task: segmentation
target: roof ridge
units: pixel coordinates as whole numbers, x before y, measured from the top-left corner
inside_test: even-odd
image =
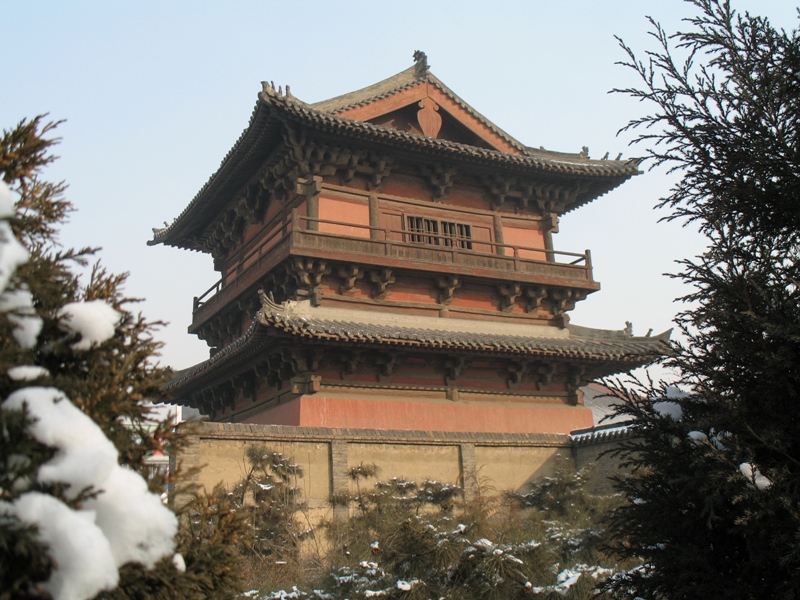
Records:
[[[417,65],[412,65],[411,67],[373,84],[324,100],[312,103],[301,102],[307,106],[316,110],[333,114],[340,113],[359,106],[363,106],[393,95],[429,79],[430,72],[426,71],[424,76],[420,77]]]
[[[612,166],[618,169],[620,164],[625,165],[631,164],[638,169],[638,160],[630,159],[618,161],[597,159],[586,159],[579,162],[562,161],[537,157],[526,152],[517,155],[491,148],[485,148],[439,138],[435,138],[381,126],[340,116],[334,113],[322,111],[293,97],[282,94],[266,85],[264,91],[259,94],[259,99],[266,103],[271,103],[277,107],[282,106],[297,115],[307,117],[313,114],[332,125],[339,124],[379,133],[399,139],[414,140],[424,140],[431,145],[462,150],[488,158],[496,158],[522,164],[531,164],[557,171],[562,167],[578,166],[598,171],[607,169]],[[597,172],[598,175],[610,175],[610,173]]]
[[[488,119],[459,96],[430,71],[427,62],[427,55],[417,50],[414,54],[415,64],[400,72],[376,83],[332,98],[314,103],[302,103],[316,110],[336,115],[354,108],[374,103],[403,91],[424,82],[430,83],[493,133],[524,154],[528,151],[525,145]]]
[[[431,83],[463,109],[465,110],[494,133],[502,138],[511,145],[524,154],[528,151],[526,146],[480,113],[458,95],[432,73],[429,73],[428,82]]]

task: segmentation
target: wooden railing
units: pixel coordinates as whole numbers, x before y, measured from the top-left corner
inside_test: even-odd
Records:
[[[370,262],[366,257],[384,257],[397,260],[406,260],[429,265],[451,264],[477,271],[490,272],[522,273],[585,282],[592,281],[591,251],[576,253],[498,243],[490,241],[453,237],[435,233],[406,231],[309,217],[298,214],[295,209],[290,220],[275,222],[271,234],[262,240],[254,240],[245,246],[234,279],[227,284],[221,279],[193,301],[195,311],[222,290],[232,285],[259,265],[261,258],[281,248],[302,254],[304,250],[334,252],[338,255],[352,255],[354,261]],[[351,232],[364,232],[360,235],[347,235],[324,229],[346,228]]]

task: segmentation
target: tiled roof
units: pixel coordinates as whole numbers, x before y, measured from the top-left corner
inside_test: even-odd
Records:
[[[422,135],[337,116],[336,114],[321,111],[288,95],[281,94],[266,84],[258,99],[283,115],[308,125],[313,125],[327,132],[338,132],[352,137],[361,136],[396,144],[410,145],[420,150],[441,151],[461,158],[513,165],[555,173],[588,176],[631,176],[638,173],[638,160],[591,160],[582,155],[527,149],[523,156]]]
[[[309,106],[319,111],[335,114],[343,112],[352,108],[365,105],[390,96],[410,88],[427,79],[426,76],[419,77],[417,66],[413,66],[401,72],[379,82],[358,90],[354,91],[326,100],[310,104]]]
[[[616,425],[599,426],[587,429],[576,430],[572,431],[570,437],[574,445],[586,445],[614,441],[631,437],[636,433],[635,427],[629,424],[614,424]]]
[[[393,323],[358,315],[360,311],[350,310],[352,319],[332,318],[326,308],[311,308],[309,303],[288,302],[279,305],[262,296],[263,305],[248,331],[240,338],[203,363],[180,373],[168,387],[179,387],[190,380],[220,371],[262,351],[276,335],[325,342],[442,350],[481,354],[494,354],[563,359],[577,359],[615,363],[630,368],[645,364],[670,352],[668,331],[653,337],[632,337],[621,331],[598,330],[570,325],[565,336],[549,335],[549,327],[520,327],[524,334],[510,334],[511,329],[498,333],[470,330],[471,321],[463,319],[445,319],[449,325],[458,320],[460,327],[437,328],[429,323],[438,319],[429,317],[412,317],[421,325],[411,326],[400,317]],[[530,330],[543,329],[542,335],[530,335]]]
[[[482,332],[462,331],[366,322],[360,318],[346,321],[326,319],[322,311],[319,317],[295,316],[286,310],[286,305],[265,305],[256,317],[262,325],[276,329],[294,336],[341,342],[377,343],[383,345],[448,349],[519,354],[532,354],[545,357],[574,358],[591,358],[603,360],[640,362],[644,358],[662,356],[668,349],[668,332],[656,337],[646,338],[629,336],[622,331],[616,332],[573,327],[568,338],[536,337],[506,333],[496,334]]]
[[[517,140],[479,113],[463,100],[427,69],[422,70],[416,65],[393,76],[375,84],[366,87],[331,99],[311,104],[310,107],[322,112],[334,114],[339,114],[351,109],[373,103],[423,83],[430,83],[487,128],[521,152],[526,152],[527,148]]]
[[[596,184],[595,190],[565,210],[572,210],[609,191],[638,172],[638,160],[591,160],[584,154],[563,153],[525,147],[475,111],[429,72],[427,79],[477,118],[486,126],[522,152],[518,155],[425,136],[337,116],[345,108],[398,92],[412,84],[413,67],[391,78],[353,93],[316,104],[307,104],[264,83],[249,124],[223,160],[220,166],[180,215],[167,227],[153,229],[154,237],[148,244],[171,243],[182,246],[181,239],[198,231],[206,220],[225,205],[236,191],[263,162],[271,150],[281,139],[279,122],[294,122],[329,134],[408,149],[420,154],[436,155],[493,169],[500,167],[523,173],[540,173],[587,178]]]
[[[311,440],[326,442],[334,440],[362,441],[399,442],[407,444],[434,444],[471,443],[487,446],[512,446],[523,445],[528,446],[565,447],[571,445],[571,435],[556,433],[497,433],[446,431],[369,429],[352,428],[308,427],[301,426],[248,424],[205,421],[193,424],[193,430],[203,439],[225,438],[234,435],[238,437],[262,441],[273,438],[283,441],[307,441]]]

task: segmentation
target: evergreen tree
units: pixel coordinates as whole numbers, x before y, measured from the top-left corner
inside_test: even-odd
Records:
[[[169,420],[154,419],[146,399],[156,397],[170,373],[155,362],[160,344],[152,337],[158,325],[131,311],[134,301],[124,296],[121,288],[126,276],[110,274],[97,262],[85,275],[78,275],[94,257],[94,248],[63,249],[57,241],[57,229],[73,208],[63,195],[66,185],[45,181],[41,171],[54,160],[52,130],[58,125],[39,118],[22,122],[0,137],[0,333],[0,598],[91,598],[101,589],[103,598],[233,598],[239,591],[235,543],[245,531],[244,517],[212,498],[198,496],[181,510],[187,524],[176,534],[177,519],[159,500],[167,480],[149,468],[145,459],[155,451],[168,450],[182,442]],[[79,539],[88,530],[97,536],[80,548]],[[81,556],[81,550],[97,552],[95,564]],[[114,490],[132,491],[115,498]],[[116,485],[111,474],[126,485]],[[189,523],[205,525],[193,530]],[[118,514],[126,506],[129,514]]]
[[[628,502],[614,513],[611,524],[616,537],[615,551],[624,557],[643,557],[644,566],[612,579],[606,589],[618,598],[800,598],[800,226],[800,39],[797,31],[776,30],[765,18],[736,13],[725,0],[692,0],[698,16],[686,20],[687,31],[671,35],[651,20],[657,48],[642,62],[628,46],[626,65],[638,73],[644,85],[622,91],[653,106],[653,114],[631,121],[654,164],[664,164],[682,177],[658,206],[670,209],[670,218],[695,223],[708,242],[701,256],[680,261],[679,277],[689,286],[685,310],[676,319],[684,340],[665,363],[681,372],[680,395],[646,384],[627,389],[619,410],[632,417],[639,434],[621,450],[634,474],[619,482]]]

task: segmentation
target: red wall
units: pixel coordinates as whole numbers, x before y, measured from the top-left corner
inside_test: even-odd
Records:
[[[586,407],[549,404],[518,406],[487,404],[467,404],[448,401],[433,401],[417,402],[397,400],[370,400],[326,397],[314,395],[301,397],[249,418],[245,422],[255,424],[276,424],[312,427],[353,428],[411,430],[510,433],[568,433],[573,430],[593,426],[592,411]]]
[[[355,227],[325,223],[319,223],[319,231],[353,237],[370,238],[370,230],[366,228],[370,225],[369,205],[365,203],[352,202],[320,196],[319,201],[319,218],[323,220],[356,224],[367,227]]]

